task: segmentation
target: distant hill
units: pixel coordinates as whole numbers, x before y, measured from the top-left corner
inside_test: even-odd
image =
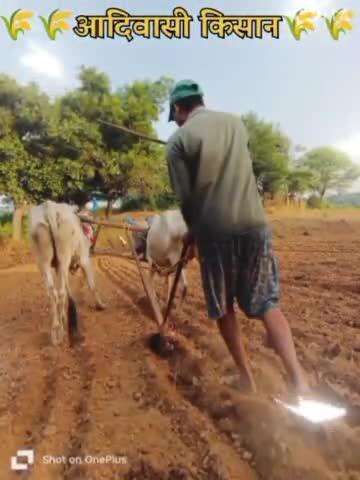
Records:
[[[335,195],[327,197],[327,201],[334,204],[339,205],[351,205],[360,207],[360,192],[354,193],[347,193]]]

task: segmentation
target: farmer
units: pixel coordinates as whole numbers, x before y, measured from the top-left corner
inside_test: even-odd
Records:
[[[180,202],[182,212],[190,233],[186,240],[192,245],[196,244],[199,254],[203,287],[209,317],[217,321],[218,328],[241,374],[244,386],[255,392],[256,386],[244,348],[240,326],[236,320],[234,310],[234,300],[248,317],[263,319],[271,344],[282,360],[294,387],[298,393],[305,393],[309,388],[297,358],[289,324],[279,307],[279,276],[278,261],[273,252],[272,239],[254,176],[248,146],[248,134],[239,116],[209,110],[204,106],[203,93],[199,85],[191,80],[185,80],[176,84],[171,93],[169,121],[175,121],[180,128],[169,139],[167,147],[167,158],[171,184]]]

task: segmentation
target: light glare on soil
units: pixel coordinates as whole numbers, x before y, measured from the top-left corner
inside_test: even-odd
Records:
[[[290,405],[278,400],[276,401],[289,410],[298,415],[313,423],[320,423],[335,420],[344,417],[346,414],[346,409],[333,406],[333,405],[322,402],[312,400],[304,399],[299,396],[298,405]]]

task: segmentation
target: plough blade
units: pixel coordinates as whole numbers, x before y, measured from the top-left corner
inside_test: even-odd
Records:
[[[140,261],[136,253],[135,247],[131,235],[127,230],[126,235],[134,258],[136,263],[145,292],[150,302],[153,312],[155,320],[160,328],[163,323],[163,317],[154,287],[147,274],[145,274],[141,266]]]

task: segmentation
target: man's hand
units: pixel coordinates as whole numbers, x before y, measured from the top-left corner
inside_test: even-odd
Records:
[[[197,257],[197,251],[196,244],[194,243],[189,246],[187,254],[187,261],[191,261],[192,260],[196,257]]]

